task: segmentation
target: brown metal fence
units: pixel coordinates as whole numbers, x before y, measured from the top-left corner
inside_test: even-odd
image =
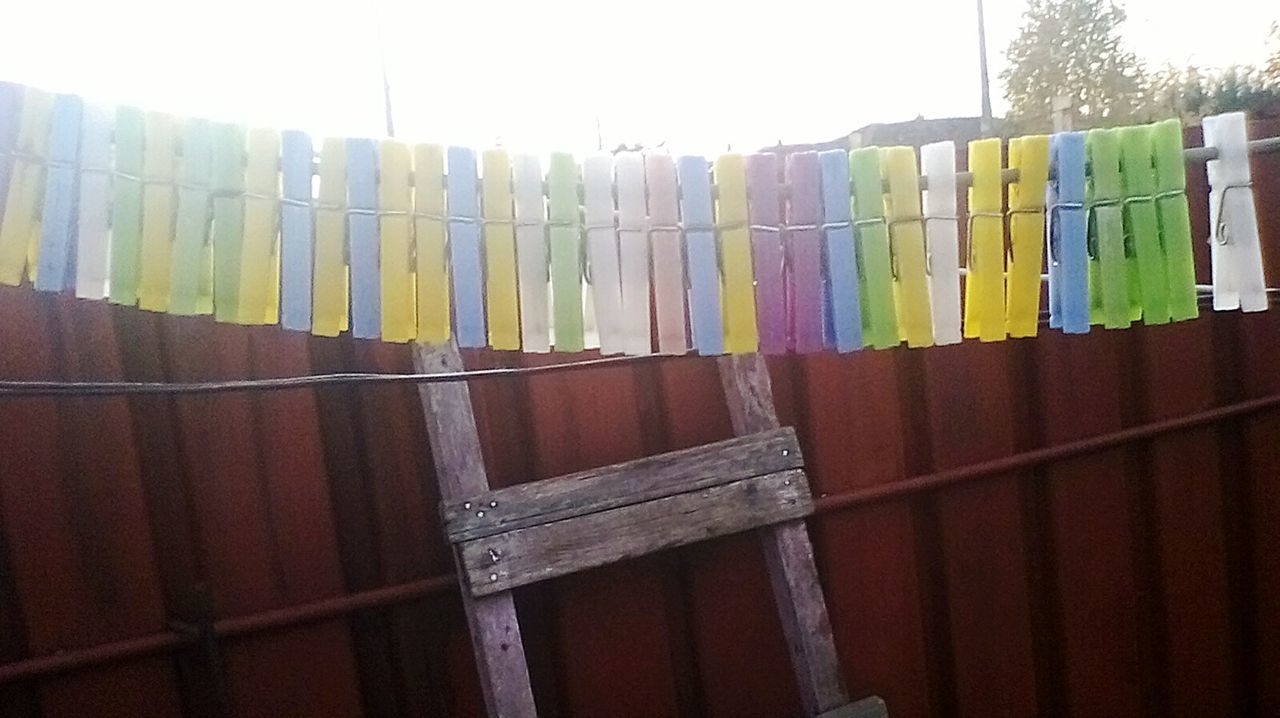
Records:
[[[1047,331],[1034,340],[769,360],[780,414],[800,431],[821,509],[811,524],[837,641],[852,692],[883,695],[893,715],[1280,715],[1280,355],[1280,311],[1253,315],[1207,313],[1196,322],[1070,337]],[[449,560],[437,526],[431,461],[412,388],[333,388],[252,395],[7,401],[0,405],[0,714],[7,716],[471,716],[483,710]],[[517,591],[539,709],[544,716],[788,716],[799,706],[759,549],[748,537],[734,537]],[[0,292],[0,375],[11,378],[170,379],[261,377],[347,369],[410,370],[404,347],[226,326],[3,288]],[[591,372],[475,382],[473,393],[491,481],[501,486],[723,438],[731,434],[714,362],[684,359]],[[1280,276],[1280,156],[1256,158],[1255,182],[1272,285]],[[1203,169],[1191,171],[1194,234],[1207,237]],[[540,357],[474,353],[470,366],[552,361]],[[1254,125],[1254,136],[1280,134],[1280,121]]]

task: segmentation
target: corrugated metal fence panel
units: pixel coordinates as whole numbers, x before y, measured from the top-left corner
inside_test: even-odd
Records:
[[[1011,472],[821,513],[811,524],[839,652],[853,693],[884,695],[894,715],[1112,714],[1227,715],[1280,714],[1280,616],[1271,608],[1280,602],[1280,411],[1272,409]],[[223,620],[450,575],[449,552],[440,539],[432,470],[415,391],[399,387],[358,391],[339,388],[249,396],[15,401],[0,406],[0,660],[8,662],[164,633],[174,619],[199,624],[202,600]],[[838,496],[1280,392],[1280,313],[1218,314],[1187,324],[982,345],[769,359],[779,413],[798,429],[817,493]],[[758,544],[743,535],[519,590],[517,598],[539,709],[544,716],[774,716],[798,714],[799,703]],[[465,626],[454,591],[426,591],[412,600],[224,640],[213,663],[192,646],[0,687],[0,713],[17,716],[138,715],[471,716],[483,712]],[[475,383],[473,395],[491,481],[498,487],[724,438],[731,432],[714,361],[685,360],[620,369]],[[336,370],[408,370],[404,347],[303,337],[268,328],[231,327],[1,289],[0,370],[6,377],[171,379],[277,375]],[[1280,233],[1280,157],[1254,163],[1263,235],[1274,249]],[[1207,237],[1204,171],[1191,170],[1194,235]],[[550,358],[471,351],[471,367],[546,363]],[[1272,285],[1280,284],[1280,249],[1266,254]],[[1207,250],[1196,244],[1203,280],[1207,279]],[[1280,133],[1274,122],[1255,126],[1255,135]]]

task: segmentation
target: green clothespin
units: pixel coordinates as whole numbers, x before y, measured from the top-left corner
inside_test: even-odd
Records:
[[[1120,129],[1122,181],[1124,190],[1124,223],[1132,248],[1133,264],[1136,268],[1143,322],[1150,325],[1168,323],[1170,319],[1167,262],[1161,241],[1155,201],[1156,184],[1153,164],[1150,126],[1133,126]]]
[[[1088,131],[1086,138],[1089,171],[1086,195],[1089,212],[1089,277],[1091,322],[1110,328],[1126,328],[1130,322],[1129,280],[1125,249],[1119,138],[1114,129],[1097,129]]]
[[[1186,185],[1185,162],[1183,155],[1183,132],[1180,120],[1170,119],[1151,125],[1151,138],[1156,189],[1156,202],[1161,243],[1163,247],[1167,264],[1170,315],[1174,322],[1198,317],[1198,307],[1193,250]]]
[[[212,312],[212,261],[209,240],[209,188],[212,165],[211,126],[206,119],[189,119],[182,132],[182,166],[172,263],[172,280],[169,313],[180,315],[206,314]]]
[[[888,228],[885,215],[879,147],[867,147],[854,150],[850,153],[850,174],[854,185],[853,200],[853,215],[857,236],[859,282],[862,316],[864,345],[880,349],[898,345],[900,341],[895,312]]]
[[[582,264],[578,191],[579,171],[573,156],[568,153],[551,153],[548,174],[551,279],[554,326],[554,347],[557,352],[578,352],[584,349],[583,323]]]
[[[145,128],[145,114],[137,107],[122,106],[117,109],[114,141],[115,145],[113,197],[111,219],[110,280],[109,300],[114,304],[136,305],[141,255],[142,212]]]
[[[212,228],[210,238],[213,255],[213,292],[215,317],[218,321],[237,322],[239,313],[239,298],[241,246],[243,238],[244,208],[243,196],[244,180],[245,128],[234,124],[216,123],[213,127],[212,144],[213,162],[211,187],[214,194]]]

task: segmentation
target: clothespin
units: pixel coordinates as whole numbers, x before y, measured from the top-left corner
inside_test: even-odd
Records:
[[[999,139],[991,138],[969,142],[969,165],[973,180],[969,192],[969,242],[968,271],[965,287],[965,336],[986,341],[1000,341],[1006,339],[1005,288],[1003,186],[1001,179],[1002,144]]]
[[[280,133],[273,129],[255,128],[248,131],[246,151],[244,218],[238,312],[238,323],[247,325],[276,324],[279,316],[279,271],[280,249],[279,241]]]
[[[245,128],[225,123],[215,123],[213,130],[212,154],[213,162],[211,185],[213,196],[213,215],[210,241],[213,249],[214,297],[214,315],[218,322],[237,322],[240,316],[239,305],[241,274],[241,258],[244,224],[244,178]]]
[[[620,152],[615,157],[615,170],[617,190],[619,251],[622,301],[621,332],[624,352],[633,356],[650,354],[652,350],[650,318],[650,252],[646,208],[645,163],[643,155],[637,152]],[[669,268],[665,270],[682,273],[682,269]]]
[[[207,314],[212,312],[212,257],[209,239],[210,207],[210,184],[212,168],[212,131],[209,121],[198,119],[186,120],[181,135],[181,181],[177,193],[177,213],[171,257],[170,282],[168,312],[177,315]],[[308,174],[310,171],[310,159],[308,155]]]
[[[23,97],[21,118],[14,148],[11,174],[0,233],[0,284],[15,286],[22,282],[32,255],[38,250],[40,235],[41,201],[44,187],[50,115],[53,109],[54,99],[52,95],[33,88],[26,88]]]
[[[137,292],[138,307],[145,310],[163,312],[168,310],[170,296],[176,198],[175,173],[178,134],[175,119],[166,113],[146,112],[144,123],[144,135],[142,226]]]
[[[1155,175],[1156,199],[1161,245],[1164,251],[1167,267],[1170,318],[1175,322],[1198,317],[1198,309],[1195,270],[1186,186],[1182,125],[1178,119],[1168,119],[1151,125],[1152,151]]]
[[[38,268],[34,278],[35,289],[43,291],[59,292],[72,285],[74,248],[75,214],[79,168],[78,158],[81,129],[82,102],[76,95],[62,94],[55,98],[52,112],[49,142],[49,158],[41,222],[42,232],[37,256]]]
[[[578,196],[579,169],[571,154],[558,152],[551,154],[547,180],[549,203],[550,249],[554,343],[556,351],[572,353],[584,350],[583,333],[582,258]]]
[[[881,160],[884,176],[889,184],[887,207],[891,246],[891,271],[900,337],[906,340],[909,347],[927,347],[933,345],[932,329],[924,232],[917,167],[914,151],[911,147],[890,147],[881,149]]]
[[[1220,311],[1240,308],[1244,312],[1263,311],[1269,307],[1264,275],[1249,161],[1245,113],[1235,112],[1203,118],[1204,146],[1217,148],[1219,157],[1207,163],[1210,197],[1211,254],[1213,273],[1214,309]]]
[[[1086,149],[1090,171],[1086,192],[1088,213],[1089,249],[1089,275],[1091,323],[1104,325],[1108,329],[1128,327],[1130,322],[1130,304],[1128,272],[1121,204],[1122,198],[1119,139],[1114,129],[1089,130],[1086,136]]]
[[[485,294],[490,347],[502,350],[518,350],[520,346],[520,329],[518,307],[517,268],[513,206],[511,161],[506,149],[488,149],[482,153],[483,177],[484,252],[486,267]]]
[[[1046,204],[1049,214],[1049,233],[1048,258],[1050,326],[1071,334],[1088,333],[1090,324],[1088,275],[1089,267],[1087,225],[1085,205],[1086,182],[1085,135],[1081,131],[1053,134],[1050,143],[1050,182],[1046,188]]]
[[[312,333],[321,336],[336,336],[348,327],[348,275],[345,255],[347,224],[346,144],[343,139],[329,138],[324,140],[320,156],[318,200],[315,216],[315,243],[313,263]]]
[[[378,202],[381,213],[379,220],[379,267],[380,283],[381,339],[392,342],[408,342],[417,336],[416,304],[414,290],[412,243],[411,151],[408,145],[393,139],[382,139],[379,144]]]
[[[548,292],[550,263],[546,222],[546,205],[543,188],[543,175],[539,159],[531,155],[516,155],[513,160],[513,179],[515,199],[516,240],[521,328],[521,344],[524,352],[542,353],[550,351],[550,337]]]
[[[745,168],[742,154],[728,153],[718,157],[714,164],[714,180],[717,190],[715,198],[716,225],[719,235],[725,344],[725,351],[731,354],[751,353],[758,350],[758,338],[755,300],[753,288],[753,267],[748,222]]]
[[[1032,135],[1011,139],[1009,149],[1009,167],[1019,169],[1019,179],[1009,185],[1009,221],[1010,243],[1007,272],[1007,303],[1006,326],[1009,335],[1016,338],[1036,336],[1038,330],[1041,287],[1041,268],[1044,255],[1045,207],[1045,189],[1048,181],[1049,139],[1047,135]]]
[[[680,233],[676,165],[670,155],[662,152],[649,152],[644,155],[645,182],[648,192],[648,230],[652,248],[653,295],[659,354],[682,355],[688,352],[689,346],[686,313],[686,282],[685,259]]]
[[[484,309],[479,221],[477,164],[474,151],[464,147],[450,146],[447,151],[447,202],[451,273],[453,282],[454,324],[458,346],[466,348],[484,347],[487,343]]]
[[[720,257],[715,235],[715,224],[707,160],[699,156],[681,156],[677,162],[682,220],[684,226],[689,284],[689,300],[692,342],[700,355],[718,355],[725,353],[725,337],[723,314],[722,290],[719,271]]]
[[[783,245],[777,157],[771,153],[750,154],[746,158],[746,170],[750,227],[750,239],[755,282],[755,306],[760,351],[766,354],[784,354],[788,349],[786,288],[784,279],[785,265]]]
[[[20,125],[23,92],[24,88],[21,85],[0,81],[0,225],[2,225],[8,197],[14,162],[14,152]]]
[[[106,299],[110,267],[108,233],[112,183],[111,158],[115,108],[90,103],[84,106],[82,114],[82,130],[80,146],[80,170],[75,265],[76,297],[89,299]]]
[[[347,139],[347,240],[351,309],[351,330],[354,338],[373,339],[380,337],[382,321],[379,258],[379,223],[377,193],[377,173],[378,149],[374,139]],[[471,186],[474,195],[474,176]]]
[[[613,194],[613,159],[611,154],[599,153],[587,156],[583,162],[583,204],[586,227],[589,277],[601,355],[621,354],[625,348],[621,335],[622,309],[620,266]]]
[[[852,226],[850,183],[850,159],[844,150],[835,149],[820,152],[824,236],[826,264],[824,270],[826,304],[826,340],[841,353],[859,350],[863,347],[860,270]]]
[[[854,210],[854,226],[857,232],[864,345],[880,349],[895,346],[900,342],[893,296],[892,264],[887,223],[885,218],[879,148],[875,147],[854,149],[849,156],[850,170],[853,186]]]
[[[1167,262],[1161,241],[1155,199],[1155,182],[1149,126],[1133,126],[1119,129],[1121,149],[1121,172],[1124,195],[1123,203],[1124,223],[1132,247],[1133,265],[1138,281],[1137,297],[1141,304],[1143,321],[1147,324],[1166,324],[1170,319]]]
[[[448,267],[445,216],[444,153],[442,146],[432,144],[418,144],[413,147],[414,161],[414,254],[416,261],[417,339],[424,344],[437,345],[448,341],[452,334],[451,321],[452,313],[450,293],[451,280]]]
[[[281,324],[284,328],[297,331],[308,331],[311,326],[311,305],[314,229],[312,188],[314,148],[309,134],[296,130],[285,130],[281,136],[281,177],[283,195],[280,221],[281,243]]]
[[[934,340],[937,345],[955,344],[962,340],[961,325],[958,222],[957,215],[955,145],[951,140],[921,146],[921,166],[929,188],[923,193],[925,227],[929,276],[931,312]]]
[[[785,167],[786,178],[790,191],[786,205],[784,238],[786,243],[787,267],[789,345],[798,353],[811,353],[821,351],[824,345],[824,302],[822,272],[822,240],[820,236],[821,180],[818,154],[814,152],[801,152],[787,156]]]

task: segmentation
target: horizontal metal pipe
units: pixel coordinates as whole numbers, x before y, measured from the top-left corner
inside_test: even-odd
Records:
[[[1122,446],[1126,444],[1280,407],[1280,394],[1277,394],[1063,444],[873,487],[844,494],[823,496],[815,500],[816,512],[822,514],[855,509],[924,492],[942,490],[954,484],[991,477]],[[323,621],[360,611],[416,600],[457,586],[456,576],[449,574],[260,613],[215,621],[214,632],[218,638],[229,639]],[[171,631],[12,662],[0,666],[0,684],[43,678],[105,664],[121,663],[171,651],[193,644],[198,638]]]

